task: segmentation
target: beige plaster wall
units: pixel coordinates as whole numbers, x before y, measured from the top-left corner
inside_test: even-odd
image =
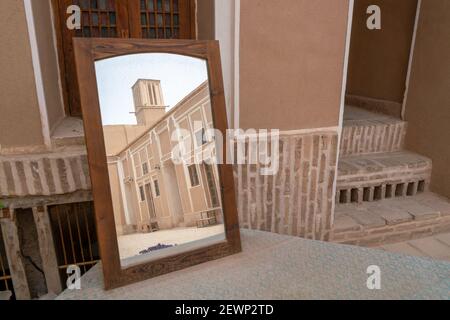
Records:
[[[18,148],[34,146],[41,146],[44,144],[35,84],[29,39],[23,1],[9,0],[0,1],[0,28],[2,31],[0,34],[0,68],[1,72],[0,81],[0,138],[1,154],[3,148]]]
[[[200,40],[212,40],[215,38],[214,35],[215,28],[214,27],[214,0],[197,0],[197,38]]]
[[[167,131],[169,130],[164,130],[159,134],[159,138],[162,155],[163,156],[167,155],[172,151],[171,138],[171,134]]]
[[[115,155],[124,149],[129,143],[133,141],[145,132],[149,128],[145,126],[121,125],[108,125],[103,127],[106,151],[107,155]]]
[[[125,216],[122,199],[122,196],[120,188],[120,183],[118,174],[117,163],[109,163],[108,166],[109,179],[110,183],[114,214],[114,218],[117,226],[121,226],[125,225]],[[120,235],[123,230],[117,230]]]
[[[406,107],[406,119],[408,123],[408,130],[406,140],[407,148],[429,157],[433,160],[433,165],[431,190],[450,198],[450,75],[450,1],[446,0],[424,0],[422,4],[418,28],[408,96]]]
[[[41,68],[48,118],[50,130],[54,129],[65,115],[59,77],[58,60],[53,31],[52,10],[50,0],[43,0],[41,1],[32,1],[32,8],[35,21],[36,35],[39,46],[39,56]]]
[[[188,188],[188,182],[186,179],[186,174],[183,165],[175,165],[176,175],[177,175],[177,179],[179,186],[179,192],[182,204],[183,212],[189,213],[192,212],[192,207],[190,201]]]
[[[284,130],[338,126],[339,116],[348,11],[348,0],[272,0],[246,0],[241,2],[240,59],[240,125],[244,128],[278,128]]]
[[[162,172],[158,172],[158,174],[154,175],[153,178],[158,180],[160,189],[160,196],[155,198],[154,197],[155,205],[158,203],[158,205],[156,209],[158,219],[159,217],[163,217],[167,218],[170,217],[170,211],[168,203],[169,200],[170,202],[170,194],[168,194],[164,191],[168,189],[167,188],[165,181],[163,177]]]
[[[207,210],[207,205],[205,195],[205,190],[206,186],[201,182],[200,181],[200,185],[195,187],[191,187],[189,191],[191,196],[193,205],[193,211],[196,212]],[[199,177],[200,180],[201,178],[201,173],[200,168],[197,168],[197,172]]]
[[[355,0],[349,61],[347,90],[348,94],[402,103],[404,96],[406,79],[417,6],[417,0]],[[381,10],[382,30],[369,30],[366,25],[369,15],[365,12],[370,5],[378,5]]]

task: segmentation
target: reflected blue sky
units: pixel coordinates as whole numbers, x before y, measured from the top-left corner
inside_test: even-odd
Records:
[[[205,61],[198,59],[179,55],[146,53],[148,54],[136,54],[118,57],[97,61],[95,65],[103,125],[132,124],[136,124],[136,117],[129,112],[134,112],[134,108],[133,97],[131,88],[138,79],[150,79],[161,80],[161,84],[164,96],[165,104],[170,107],[167,111],[174,106],[183,98],[202,83],[207,80],[207,69]]]

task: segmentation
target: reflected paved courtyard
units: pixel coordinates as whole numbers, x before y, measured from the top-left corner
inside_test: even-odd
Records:
[[[164,230],[148,233],[141,233],[119,236],[118,241],[121,258],[128,258],[137,255],[142,251],[159,244],[170,245],[179,245],[215,236],[224,233],[224,224],[201,228],[194,227],[190,228],[176,228],[168,230]]]

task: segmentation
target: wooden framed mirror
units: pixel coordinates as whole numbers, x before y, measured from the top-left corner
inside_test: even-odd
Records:
[[[240,252],[241,248],[232,167],[219,161],[222,155],[226,155],[226,137],[227,123],[219,47],[217,41],[74,38],[75,56],[95,210],[98,237],[104,277],[105,289],[111,289]]]

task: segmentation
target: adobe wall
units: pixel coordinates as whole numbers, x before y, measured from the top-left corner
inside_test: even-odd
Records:
[[[0,27],[2,31],[0,35],[0,69],[5,76],[0,78],[0,94],[1,98],[0,105],[0,154],[12,148],[24,148],[43,147],[44,142],[43,138],[33,69],[25,11],[23,1],[0,1]]]
[[[214,0],[197,0],[197,38],[200,40],[211,40],[215,39],[215,26],[214,28],[215,20],[214,13],[215,5]]]
[[[393,102],[387,108],[396,110],[383,110],[399,117],[404,96],[407,73],[417,7],[417,0],[355,0],[349,62],[347,91],[349,95]],[[370,5],[378,5],[381,10],[381,30],[369,30],[366,25],[369,15],[365,12]]]
[[[343,72],[345,42],[347,27],[348,1],[306,0],[255,0],[251,1],[241,1],[240,34],[240,127],[245,128],[275,128],[283,130],[294,130],[310,128],[332,127],[338,125]]]
[[[103,127],[103,131],[105,143],[106,152],[108,156],[114,156],[125,148],[129,143],[133,141],[144,133],[149,127],[145,126],[131,125],[107,125]]]
[[[408,130],[406,138],[406,148],[431,158],[433,162],[433,169],[431,183],[431,190],[450,198],[450,168],[449,164],[450,154],[450,131],[449,127],[450,121],[450,43],[449,39],[450,21],[450,2],[446,0],[428,0],[422,2],[413,61],[406,107],[406,119],[408,123]]]
[[[31,1],[36,33],[37,41],[39,45],[39,58],[41,66],[42,77],[49,127],[51,131],[57,126],[65,115],[63,100],[60,84],[60,77],[57,50],[55,44],[55,38],[53,30],[52,9],[50,1]]]
[[[349,8],[349,1],[333,1],[281,0],[275,1],[256,0],[241,1],[240,32],[240,98],[239,115],[241,128],[276,129],[283,131],[279,147],[280,170],[273,176],[263,176],[256,165],[235,165],[235,177],[240,223],[243,227],[317,239],[327,240],[333,222],[335,177],[338,142],[338,131],[342,91],[345,50]]]
[[[337,135],[332,131],[325,131],[316,133],[280,136],[279,153],[279,169],[275,175],[266,176],[261,174],[260,165],[235,165],[235,173],[236,192],[238,200],[238,209],[241,227],[320,240],[329,240],[330,232],[333,223],[334,185],[336,169]],[[247,143],[246,148],[252,148],[251,144]]]

